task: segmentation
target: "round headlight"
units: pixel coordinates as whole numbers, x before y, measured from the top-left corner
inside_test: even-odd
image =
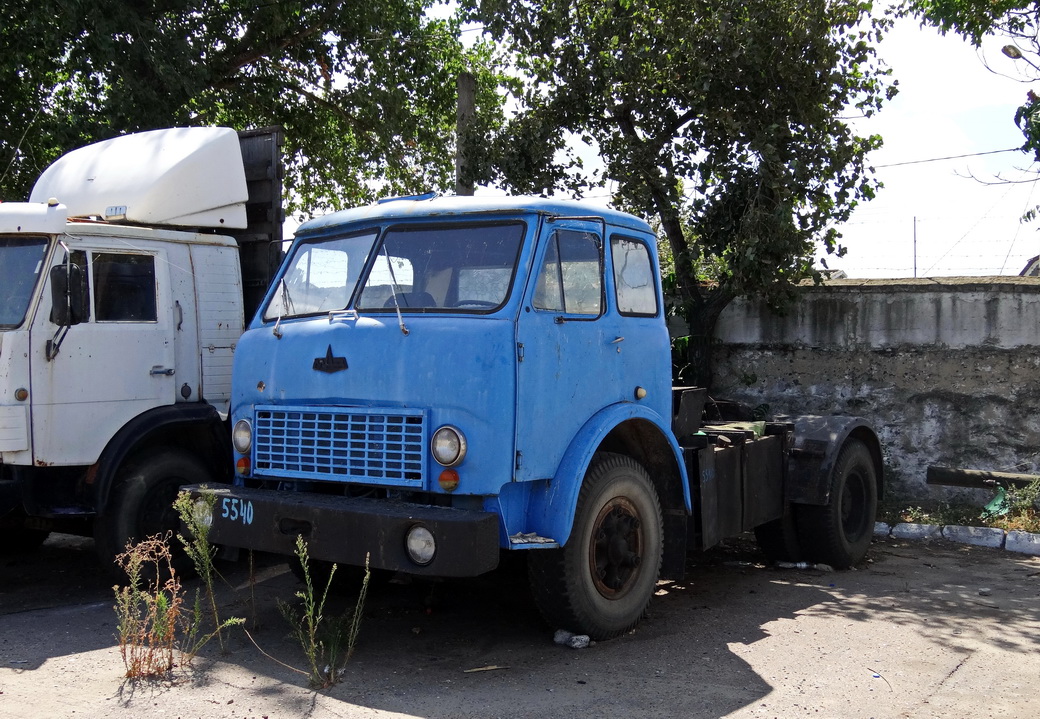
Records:
[[[446,467],[454,467],[461,463],[466,455],[467,447],[465,438],[461,431],[451,425],[445,425],[437,430],[434,434],[431,441],[431,448],[433,456],[438,463]]]
[[[242,454],[247,454],[251,446],[251,423],[246,419],[241,419],[235,423],[232,434],[232,441],[235,450]]]
[[[433,559],[436,551],[436,543],[432,532],[422,525],[414,525],[409,530],[406,536],[406,549],[410,559],[416,564],[422,566],[428,565]]]
[[[213,515],[212,506],[202,498],[196,500],[192,507],[192,512],[193,518],[199,527],[204,529],[208,529],[212,526],[213,520]]]

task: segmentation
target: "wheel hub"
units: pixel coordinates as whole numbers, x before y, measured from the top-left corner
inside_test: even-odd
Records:
[[[639,573],[644,545],[642,526],[637,509],[626,497],[616,497],[605,504],[595,519],[589,553],[589,560],[592,579],[597,591],[606,598],[617,599],[630,589]]]

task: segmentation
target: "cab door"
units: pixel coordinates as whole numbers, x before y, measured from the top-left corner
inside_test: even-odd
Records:
[[[518,378],[516,464],[515,478],[519,481],[552,478],[563,455],[577,431],[598,410],[621,400],[625,390],[619,385],[619,344],[623,342],[617,314],[608,307],[605,274],[606,263],[603,224],[598,222],[560,219],[542,224],[534,268],[517,322]]]
[[[55,261],[79,266],[84,279],[84,315],[64,330],[55,323],[50,290],[46,290],[31,333],[31,402],[34,460],[39,465],[69,465],[92,464],[115,433],[135,416],[155,407],[175,402],[176,370],[174,365],[173,310],[169,295],[168,264],[164,250],[136,251],[74,248],[70,250],[56,253]]]

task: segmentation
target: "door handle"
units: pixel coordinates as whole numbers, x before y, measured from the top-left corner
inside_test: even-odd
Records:
[[[175,369],[171,368],[165,368],[161,366],[155,366],[151,368],[150,373],[151,376],[173,376],[175,373]]]

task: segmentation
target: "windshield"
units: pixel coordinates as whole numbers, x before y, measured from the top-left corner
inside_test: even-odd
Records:
[[[20,326],[25,318],[34,289],[41,274],[47,248],[48,238],[44,236],[21,237],[0,236],[0,328],[14,328]]]
[[[264,320],[274,320],[278,318],[323,313],[346,308],[360,277],[377,236],[375,230],[335,239],[299,243],[287,261],[287,269],[264,314]]]
[[[490,312],[502,306],[508,298],[524,233],[524,224],[516,222],[391,228],[386,232],[356,303],[358,311],[417,312]]]

